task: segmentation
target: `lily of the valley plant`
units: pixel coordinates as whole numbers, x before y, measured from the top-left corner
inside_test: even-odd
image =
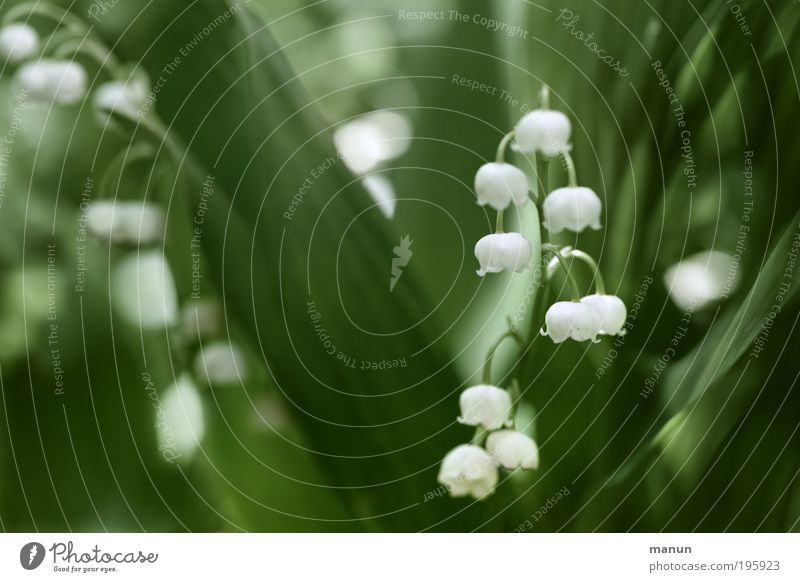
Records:
[[[479,276],[506,271],[521,273],[530,270],[534,246],[522,233],[504,231],[503,212],[513,206],[536,205],[541,221],[539,231],[543,240],[535,241],[544,254],[542,269],[532,269],[532,277],[543,277],[534,303],[532,333],[527,338],[514,329],[507,330],[490,349],[483,368],[483,383],[466,389],[461,395],[459,423],[477,428],[470,443],[457,446],[447,454],[442,462],[438,479],[453,497],[471,496],[482,500],[493,492],[499,481],[499,470],[535,470],[539,464],[539,450],[532,437],[515,428],[515,410],[521,398],[520,379],[512,374],[508,389],[491,383],[491,364],[495,352],[505,339],[514,339],[520,350],[520,361],[530,354],[536,328],[556,344],[569,340],[599,342],[602,335],[623,335],[627,314],[625,304],[619,297],[606,293],[603,279],[596,262],[590,255],[580,250],[547,242],[550,236],[565,231],[579,233],[587,229],[601,229],[601,198],[590,188],[579,185],[575,165],[570,153],[571,122],[562,112],[549,109],[549,90],[543,86],[538,109],[525,114],[499,144],[495,161],[480,166],[475,177],[475,190],[478,205],[491,207],[497,212],[496,231],[481,238],[475,247]],[[571,291],[571,300],[554,302],[541,317],[548,283],[559,268],[563,269]],[[570,259],[584,263],[593,273],[594,293],[583,296],[570,268]],[[563,159],[569,184],[547,192],[548,163],[557,156]],[[524,171],[505,161],[505,152],[510,143],[513,150],[528,156],[537,175],[532,185]]]

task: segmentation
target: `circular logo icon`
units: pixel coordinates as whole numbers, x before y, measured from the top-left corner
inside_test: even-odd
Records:
[[[23,568],[27,570],[33,570],[40,566],[45,557],[45,549],[43,545],[37,542],[30,542],[23,546],[20,552],[20,562]]]

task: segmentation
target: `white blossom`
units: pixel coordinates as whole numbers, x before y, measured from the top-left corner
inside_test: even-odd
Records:
[[[378,174],[370,174],[362,178],[362,184],[372,199],[386,218],[393,218],[396,206],[396,196],[394,188],[390,180],[385,176]]]
[[[238,347],[227,340],[218,340],[202,346],[194,359],[194,372],[196,377],[207,379],[210,385],[228,385],[238,383],[247,376],[247,367],[244,355]]]
[[[91,203],[87,212],[87,228],[95,236],[104,240],[118,244],[146,245],[163,240],[165,228],[165,217],[162,208],[159,204],[137,200],[98,200]]]
[[[6,62],[13,63],[17,63],[30,58],[39,51],[40,43],[39,35],[33,27],[23,23],[12,23],[0,28],[0,55]]]
[[[97,109],[104,112],[119,111],[131,117],[139,116],[145,105],[149,91],[146,79],[140,75],[126,80],[115,80],[101,84],[94,93],[93,102]]]
[[[560,343],[570,338],[576,341],[582,341],[591,340],[596,343],[602,324],[601,317],[595,309],[586,304],[574,301],[562,301],[554,304],[549,308],[545,316],[546,330],[542,329],[540,333],[551,338],[554,343]]]
[[[738,283],[738,271],[731,255],[720,251],[704,251],[691,256],[667,269],[664,276],[664,282],[670,297],[679,309],[683,310],[696,309],[701,309],[726,296],[735,289]]]
[[[334,131],[333,139],[335,146],[346,166],[355,174],[362,175],[374,170],[382,163],[399,157],[409,148],[412,133],[410,125],[404,116],[391,111],[373,111],[341,125]]]
[[[536,443],[528,436],[520,432],[512,430],[499,430],[489,434],[486,443],[487,452],[502,466],[511,470],[518,468],[536,470],[539,465],[539,452]]]
[[[181,327],[184,338],[189,342],[195,342],[201,339],[205,339],[215,337],[221,335],[223,331],[222,316],[220,307],[216,301],[201,299],[196,299],[186,304],[181,311]]]
[[[566,115],[559,111],[544,109],[537,109],[525,114],[516,125],[514,137],[517,148],[521,151],[526,153],[539,152],[548,157],[554,157],[571,149],[570,139],[571,133],[571,124]]]
[[[460,396],[460,405],[461,415],[457,420],[462,424],[473,426],[482,426],[489,430],[494,430],[511,425],[511,418],[512,404],[510,396],[506,390],[492,385],[481,384],[466,389]]]
[[[532,248],[530,243],[525,237],[518,233],[501,233],[486,235],[478,241],[475,247],[475,255],[479,262],[480,268],[477,272],[478,276],[483,276],[487,273],[497,273],[507,269],[516,272],[522,272],[529,266],[532,254]]]
[[[113,305],[129,324],[147,329],[155,329],[174,324],[178,317],[177,294],[173,277],[170,268],[161,252],[156,250],[142,252],[132,251],[120,260],[113,272],[111,296]]]
[[[589,306],[597,312],[601,320],[600,334],[607,335],[624,335],[625,331],[623,329],[627,316],[627,312],[624,302],[618,297],[614,295],[602,294],[593,294],[582,298],[581,303]]]
[[[155,406],[156,427],[160,453],[170,462],[178,460],[189,460],[197,449],[205,433],[205,425],[202,401],[198,388],[187,374],[183,374],[171,385],[166,389],[158,402],[160,406]]]
[[[498,482],[498,475],[496,462],[483,448],[473,445],[458,445],[448,453],[442,462],[438,477],[438,482],[447,488],[452,497],[463,497],[469,495],[476,499],[483,499],[492,493]]]
[[[24,64],[17,72],[16,79],[19,87],[28,93],[29,99],[46,104],[56,104],[67,105],[76,103],[82,100],[87,92],[88,79],[85,71],[81,65],[73,61],[63,61],[43,59]]]
[[[476,173],[474,186],[479,206],[488,205],[497,210],[502,210],[513,204],[520,206],[526,204],[529,200],[528,195],[529,187],[527,178],[524,172],[512,164],[491,162],[482,165]]]
[[[580,232],[588,227],[596,230],[601,228],[600,217],[602,206],[600,199],[594,191],[586,187],[563,187],[555,190],[546,197],[543,206],[544,224],[553,235],[564,230]]]

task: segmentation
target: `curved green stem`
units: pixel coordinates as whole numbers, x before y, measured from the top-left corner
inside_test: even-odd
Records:
[[[514,136],[514,131],[512,130],[503,137],[498,146],[495,159],[496,163],[503,163],[505,160],[505,151],[508,145]]]
[[[490,348],[487,354],[483,369],[482,383],[487,384],[491,384],[491,367],[494,356],[496,352],[502,344],[507,338],[514,338],[522,350],[524,346],[523,340],[513,331],[509,330],[500,337]]]
[[[570,153],[566,151],[561,151],[566,167],[568,176],[569,186],[572,187],[577,187],[577,179],[575,165]]]
[[[117,188],[112,189],[116,192],[119,184],[126,169],[134,164],[144,160],[151,160],[155,158],[155,149],[149,144],[140,142],[120,151],[107,165],[106,170],[100,179],[98,190],[102,199],[106,194],[113,191],[108,187],[112,178],[112,170],[119,165],[119,175]]]
[[[504,233],[504,223],[503,218],[504,210],[498,210],[496,218],[496,225],[495,234],[500,234]]]
[[[589,254],[577,249],[569,251],[569,255],[573,257],[581,260],[588,265],[593,272],[595,291],[599,294],[605,294],[605,285],[603,277],[596,262]]]
[[[580,289],[569,266],[566,262],[564,257],[558,248],[551,245],[543,245],[543,252],[549,252],[556,257],[565,273],[566,278],[569,280],[572,293],[572,301],[579,302],[581,297]]]
[[[477,446],[482,446],[484,439],[488,432],[486,429],[485,430],[481,425],[477,426],[472,438],[470,444]]]
[[[550,91],[548,85],[544,84],[540,90],[539,95],[539,108],[545,110],[549,109],[549,101]]]
[[[99,42],[90,38],[82,38],[80,39],[71,39],[66,41],[56,48],[53,54],[55,58],[63,58],[82,53],[87,55],[99,64],[101,68],[110,68],[114,77],[120,77],[121,65],[112,52],[111,52]]]

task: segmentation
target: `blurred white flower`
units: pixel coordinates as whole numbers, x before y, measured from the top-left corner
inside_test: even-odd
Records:
[[[463,497],[469,495],[476,499],[484,498],[492,493],[498,481],[498,475],[496,462],[483,448],[473,445],[458,445],[447,454],[442,462],[438,477],[438,482],[446,487],[452,497]]]
[[[16,80],[19,87],[28,93],[31,100],[47,104],[58,104],[67,105],[76,103],[82,100],[87,92],[88,79],[85,71],[81,65],[73,61],[63,61],[43,59],[24,64],[16,73]]]
[[[222,316],[220,307],[216,301],[199,299],[188,302],[181,311],[181,328],[184,336],[188,342],[193,343],[201,339],[205,339],[215,337],[222,335]]]
[[[156,250],[138,252],[134,251],[127,254],[115,267],[112,279],[112,304],[129,324],[147,329],[155,329],[174,324],[178,317],[177,294],[174,281],[170,268],[161,252]]]
[[[483,276],[487,273],[496,273],[507,269],[516,272],[522,272],[529,266],[532,254],[531,244],[525,237],[518,233],[500,233],[485,236],[478,241],[475,247],[475,255],[479,262],[480,268],[477,272],[478,276]]]
[[[19,23],[13,23],[0,28],[0,56],[6,61],[10,63],[18,63],[33,56],[39,51],[40,41],[39,36],[35,29],[27,24]]]
[[[238,347],[227,340],[218,340],[202,346],[194,360],[194,372],[196,377],[206,379],[210,385],[229,385],[238,383],[247,377],[247,366],[244,355]]]
[[[362,183],[367,192],[376,204],[381,212],[389,219],[393,217],[396,206],[396,196],[394,188],[389,179],[382,175],[376,174],[371,174],[362,178]]]
[[[374,111],[342,124],[334,132],[333,139],[340,156],[351,171],[360,176],[375,169],[382,163],[400,157],[409,147],[412,134],[411,127],[404,116],[390,111]]]
[[[544,225],[553,235],[564,230],[580,232],[589,227],[596,230],[601,228],[600,217],[602,206],[600,199],[594,191],[586,187],[563,187],[555,190],[546,197],[543,205]]]
[[[90,204],[87,213],[87,227],[94,236],[109,242],[120,244],[145,245],[161,241],[164,235],[165,227],[165,217],[162,208],[159,204],[137,200],[96,200]]]
[[[473,426],[482,426],[489,430],[494,430],[511,425],[511,418],[512,404],[510,396],[506,390],[492,385],[481,384],[466,389],[460,396],[460,405],[461,415],[457,420],[462,424]]]
[[[525,114],[516,125],[514,138],[517,147],[521,152],[530,153],[537,151],[548,157],[553,157],[570,150],[571,122],[561,111],[541,109],[537,109]]]
[[[525,204],[529,201],[528,194],[529,188],[527,178],[523,171],[511,164],[491,162],[482,165],[476,173],[474,185],[479,205],[488,205],[497,210],[502,210],[513,204],[520,206]]]
[[[625,335],[623,329],[627,315],[625,304],[620,298],[614,295],[602,294],[594,294],[586,296],[581,299],[581,303],[589,306],[597,311],[601,321],[600,334],[607,335]]]
[[[689,257],[667,269],[664,276],[664,282],[671,299],[681,310],[701,309],[726,296],[735,289],[738,283],[738,270],[732,256],[724,252],[718,251],[704,251]]]
[[[487,452],[502,466],[511,470],[518,468],[536,470],[539,465],[539,452],[536,443],[528,436],[520,432],[512,430],[500,430],[489,434],[486,443]]]
[[[97,109],[104,112],[118,111],[135,118],[142,112],[147,99],[149,90],[146,79],[139,75],[124,81],[120,80],[109,81],[100,85],[94,93],[93,102]]]
[[[586,304],[573,301],[562,301],[554,304],[549,308],[545,316],[546,329],[541,330],[541,335],[549,336],[554,343],[560,343],[569,338],[579,342],[589,340],[596,341],[602,325],[600,314],[593,308]]]
[[[160,399],[160,407],[156,407],[156,426],[159,445],[159,449],[166,458],[173,458],[182,457],[189,460],[198,447],[204,435],[205,427],[202,402],[198,388],[193,382],[188,374],[182,374],[175,382],[166,389]]]

